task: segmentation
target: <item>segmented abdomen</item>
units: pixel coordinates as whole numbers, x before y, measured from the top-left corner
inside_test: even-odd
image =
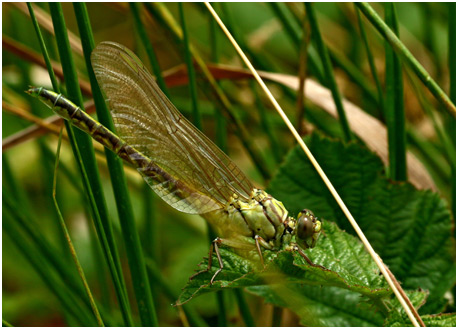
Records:
[[[163,198],[176,198],[177,200],[190,200],[201,199],[202,196],[188,186],[177,180],[171,175],[165,171],[153,161],[131,146],[104,126],[95,120],[72,102],[61,95],[43,88],[33,88],[28,92],[37,97],[53,110],[57,114],[70,122],[79,129],[87,133],[94,139],[126,161],[131,164],[139,171],[150,186]],[[206,202],[203,198],[201,202]]]

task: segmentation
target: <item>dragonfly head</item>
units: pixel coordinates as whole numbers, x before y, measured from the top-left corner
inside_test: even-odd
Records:
[[[314,215],[312,211],[305,209],[299,213],[296,221],[295,232],[296,242],[300,247],[305,249],[314,247],[317,241],[321,231],[321,222]]]

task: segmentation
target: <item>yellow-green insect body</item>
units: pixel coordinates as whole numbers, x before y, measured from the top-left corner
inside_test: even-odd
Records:
[[[320,234],[321,228],[321,223],[310,211],[305,210],[299,214],[297,219],[288,216],[288,212],[282,203],[264,191],[254,188],[251,194],[251,199],[247,202],[241,200],[235,195],[230,199],[225,208],[203,215],[215,230],[219,237],[223,238],[224,243],[239,249],[243,249],[252,248],[255,243],[253,238],[257,238],[260,245],[264,248],[270,250],[278,250],[292,244],[297,243],[303,248],[309,248],[314,246]]]
[[[28,93],[40,99],[56,113],[82,130],[136,168],[150,186],[163,200],[176,209],[185,213],[202,215],[213,227],[219,237],[214,242],[211,250],[215,250],[221,267],[214,275],[212,281],[223,267],[217,246],[222,243],[232,247],[238,254],[257,254],[263,262],[262,250],[296,250],[297,246],[303,249],[314,247],[321,231],[321,224],[312,212],[304,209],[296,218],[290,217],[283,204],[264,191],[256,189],[236,165],[211,141],[185,118],[166,97],[138,58],[129,50],[115,43],[103,42],[93,52],[91,58],[96,77],[109,105],[118,136],[113,133],[63,96],[43,88],[31,88]],[[310,262],[302,251],[303,256]]]

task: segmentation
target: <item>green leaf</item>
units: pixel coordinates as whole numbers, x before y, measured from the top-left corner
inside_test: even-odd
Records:
[[[393,299],[391,302],[391,310],[385,321],[384,326],[411,326],[412,324],[410,320],[407,316],[402,307],[397,299]],[[420,308],[425,303],[429,293],[420,289],[413,291],[405,291],[405,292],[412,304],[416,309]]]
[[[442,314],[428,315],[420,316],[427,327],[456,327],[456,313],[451,313],[449,314]],[[401,311],[401,305],[397,300],[393,299],[393,310],[387,318],[383,326],[401,326],[403,327],[412,325],[405,313]],[[420,289],[415,291],[405,291],[414,307],[418,309],[420,307],[425,303],[428,296],[427,292]]]
[[[221,246],[220,251],[222,257],[224,268],[217,276],[214,283],[210,286],[210,281],[214,273],[219,269],[218,261],[214,253],[211,271],[201,273],[195,276],[185,287],[177,302],[178,306],[206,292],[215,291],[225,288],[237,288],[259,286],[268,286],[279,282],[286,283],[341,287],[366,296],[377,302],[381,298],[391,294],[385,283],[382,279],[376,266],[359,241],[350,235],[338,229],[334,223],[323,221],[323,227],[325,234],[320,239],[315,248],[306,252],[308,256],[316,266],[309,265],[298,253],[285,250],[279,251],[265,251],[263,255],[266,264],[265,268],[260,268],[259,261],[251,261],[237,254],[235,250]],[[208,260],[204,259],[198,270],[205,270],[208,265]]]
[[[323,287],[294,284],[290,284],[279,287],[257,286],[246,289],[252,293],[265,298],[265,302],[274,304],[281,307],[287,307],[293,311],[299,316],[301,324],[305,326],[322,327],[344,327],[353,326],[357,327],[370,326],[382,326],[384,322],[383,314],[371,305],[365,303],[360,294],[337,287]]]
[[[422,319],[427,327],[456,327],[456,313],[450,313],[446,314],[430,315],[422,316]]]
[[[406,290],[421,288],[430,292],[427,304],[422,310],[429,312],[440,312],[443,305],[441,301],[445,292],[451,288],[455,281],[454,244],[452,238],[452,219],[445,201],[432,191],[419,191],[407,183],[393,183],[384,177],[384,168],[380,159],[361,145],[354,142],[346,144],[321,137],[313,134],[306,142],[372,245]],[[354,235],[354,231],[331,195],[308,160],[300,149],[296,148],[289,155],[270,185],[269,193],[283,202],[287,209],[293,214],[304,208],[312,209],[316,216],[336,222],[339,227]]]
[[[211,277],[219,267],[214,255],[211,270],[197,275],[185,287],[176,304],[181,304],[203,293],[228,288],[245,287],[250,292],[265,298],[266,302],[289,308],[297,313],[303,325],[344,326],[381,326],[394,319],[404,320],[404,315],[372,260],[358,239],[352,235],[354,232],[325,186],[301,151],[297,147],[289,155],[272,182],[269,191],[274,197],[282,201],[292,215],[304,208],[312,209],[322,219],[323,233],[314,249],[305,251],[313,263],[322,266],[311,266],[297,253],[284,250],[276,252],[264,251],[266,269],[259,269],[259,262],[247,260],[228,248],[220,247],[224,266],[213,285],[209,285]],[[442,307],[442,294],[453,285],[455,268],[451,254],[452,246],[450,216],[445,203],[435,194],[429,191],[417,191],[409,184],[392,183],[383,175],[383,164],[375,155],[356,142],[345,144],[312,134],[307,143],[376,250],[405,288],[416,289],[420,286],[424,291],[407,292],[417,308],[424,304],[429,289],[428,303],[436,308]],[[205,269],[208,263],[205,259],[198,269]],[[350,233],[341,231],[334,222]]]

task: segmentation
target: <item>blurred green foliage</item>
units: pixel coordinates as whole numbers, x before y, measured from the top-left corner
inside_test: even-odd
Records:
[[[149,271],[160,326],[180,326],[185,323],[214,325],[218,324],[218,307],[213,293],[191,300],[184,309],[171,307],[173,295],[177,298],[192,272],[208,251],[207,229],[203,219],[177,212],[156,197],[153,208],[156,225],[155,257],[159,271],[172,291],[166,295]],[[69,281],[79,282],[65,241],[58,225],[52,201],[52,174],[57,138],[49,132],[28,139],[2,151],[3,194],[13,199],[16,212],[27,219],[33,231],[50,245],[49,251],[74,273],[58,282],[62,292],[73,296]],[[39,250],[3,200],[3,319],[16,326],[55,326],[91,324],[92,319],[85,320],[70,314],[24,255],[24,250],[40,259],[43,272],[56,276],[52,263]],[[279,4],[287,14],[288,21],[283,21],[275,7],[265,3],[215,3],[214,7],[249,55],[256,67],[270,72],[297,75],[300,55],[294,34],[301,37],[304,18],[304,4]],[[407,149],[417,155],[433,179],[438,191],[435,198],[443,212],[446,207],[455,215],[455,158],[448,156],[455,151],[455,120],[423,86],[415,88],[407,77],[411,74],[404,64],[404,103],[407,134]],[[321,35],[331,55],[333,70],[341,95],[370,114],[386,121],[369,65],[354,6],[348,3],[315,3],[314,7]],[[57,198],[90,286],[108,324],[119,325],[123,323],[109,274],[93,229],[88,202],[82,192],[82,183],[68,143],[64,143],[58,175]],[[40,48],[25,4],[3,3],[2,101],[41,118],[49,117],[50,111],[23,92],[30,85],[51,87],[47,72],[30,59],[34,53],[41,59]],[[448,43],[449,26],[455,26],[449,5],[442,3],[395,3],[400,39],[426,69],[441,88],[448,93],[449,85],[455,86],[456,75],[449,73],[449,53],[454,54],[455,44]],[[244,80],[223,79],[219,84],[231,102],[234,113],[243,123],[270,173],[277,173],[282,163],[298,154],[286,156],[295,144],[288,130],[258,88]],[[107,40],[118,42],[133,50],[147,64],[145,49],[135,31],[134,17],[126,4],[88,2],[87,6],[96,43]],[[141,18],[163,72],[185,63],[183,43],[177,40],[155,6],[153,12],[140,5]],[[203,3],[184,3],[184,9],[190,42],[207,63],[212,61],[211,18]],[[355,323],[339,313],[329,321],[329,306],[312,306],[318,319],[307,319],[305,309],[294,309],[285,304],[275,303],[293,310],[297,315],[284,311],[283,325],[381,325],[380,316]],[[131,303],[136,304],[113,194],[105,160],[99,155],[98,162],[111,221],[113,226]],[[145,250],[151,247],[151,232],[145,210],[144,183],[136,172],[126,169],[137,228]],[[227,125],[228,154],[258,186],[265,188],[270,180],[265,181],[229,120]],[[215,141],[217,125],[214,111],[219,109],[214,94],[202,74],[197,71],[198,97],[204,133]],[[305,119],[308,128],[332,138],[342,139],[340,123],[311,101],[305,101]],[[271,326],[271,304],[276,301],[261,287],[253,287],[245,297],[257,326]],[[361,15],[378,76],[385,92],[385,42],[365,17]],[[80,81],[89,81],[80,45],[77,23],[72,5],[64,2],[63,7],[68,30],[76,36],[72,49]],[[2,138],[4,142],[34,124],[6,110],[2,111]],[[437,288],[434,305],[428,305],[428,313],[454,312],[456,299],[448,284]],[[268,84],[290,118],[296,118],[296,91],[277,84]],[[239,58],[221,31],[216,29],[219,63],[241,67]],[[192,108],[188,85],[170,87],[171,100],[186,117],[191,118]],[[322,64],[313,37],[308,48],[308,77],[321,82]],[[228,325],[244,325],[233,291],[228,291],[224,296]],[[53,60],[60,63],[55,37],[41,24],[46,44]],[[312,193],[311,200],[317,201],[317,208],[331,218],[336,204],[319,202],[320,196]],[[359,304],[359,295],[341,295],[342,291],[333,291],[344,302]],[[44,12],[44,22],[51,26],[48,4],[40,3],[32,6]],[[177,3],[163,4],[178,23],[179,15]],[[427,320],[435,325],[448,324],[455,318],[445,315],[443,320],[435,318]],[[340,214],[334,218],[340,227],[353,234]],[[386,324],[407,324],[402,317],[392,316]],[[301,287],[309,294],[319,294],[318,288]],[[383,6],[371,4],[380,16],[384,17]],[[134,321],[139,326],[139,315],[133,305]],[[306,205],[321,217],[313,204]],[[272,135],[278,148],[272,151]],[[384,237],[377,237],[377,246],[381,245]],[[404,282],[406,271],[399,264]],[[394,217],[403,215],[402,209],[398,209]],[[21,47],[28,47],[22,53],[16,50]],[[283,193],[278,187],[271,192]],[[289,34],[286,23],[293,27]],[[92,97],[85,95],[86,102]]]

